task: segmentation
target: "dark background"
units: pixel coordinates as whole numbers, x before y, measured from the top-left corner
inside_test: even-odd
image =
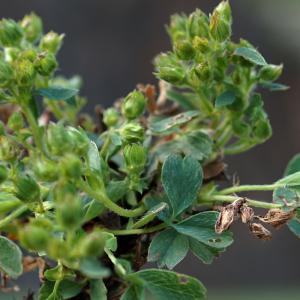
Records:
[[[168,50],[170,46],[164,26],[168,21],[170,15],[176,12],[192,12],[197,6],[208,13],[219,1],[205,0],[86,0],[13,0],[5,1],[1,0],[0,5],[0,17],[19,19],[25,14],[34,11],[44,19],[45,32],[52,29],[60,33],[66,33],[65,43],[59,55],[61,73],[69,76],[80,73],[85,83],[81,93],[89,98],[89,111],[96,104],[107,106],[115,99],[126,94],[134,88],[137,83],[157,83],[153,75],[152,59],[158,52]],[[281,176],[285,166],[291,156],[300,151],[300,143],[299,139],[300,123],[298,116],[300,89],[300,41],[299,37],[300,27],[300,1],[294,0],[285,1],[275,0],[231,0],[234,18],[234,39],[241,37],[248,39],[255,45],[268,61],[277,64],[284,63],[285,69],[281,81],[291,87],[289,91],[282,93],[265,93],[265,104],[273,125],[274,135],[268,142],[245,154],[227,158],[230,174],[237,173],[242,183],[270,183]],[[300,250],[300,242],[286,228],[274,233],[273,241],[263,242],[252,237],[245,226],[234,225],[234,229],[236,241],[232,247],[210,266],[204,265],[191,256],[177,270],[199,277],[212,293],[229,289],[229,300],[241,289],[271,291],[274,287],[286,289],[297,285],[300,278],[299,258]],[[253,194],[252,197],[270,201],[271,194]],[[33,288],[29,280],[24,278],[25,288]],[[285,294],[287,300],[300,298]],[[259,294],[254,299],[268,299]],[[214,299],[225,299],[224,295],[219,298]]]

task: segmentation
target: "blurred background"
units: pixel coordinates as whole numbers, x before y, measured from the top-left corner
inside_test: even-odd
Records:
[[[43,18],[45,31],[52,29],[60,33],[66,33],[65,43],[59,55],[60,65],[63,75],[81,74],[85,83],[81,93],[89,98],[88,111],[96,104],[107,106],[117,98],[125,95],[134,88],[137,83],[157,83],[153,75],[152,59],[158,52],[168,50],[170,46],[164,26],[168,21],[171,14],[178,12],[191,12],[198,7],[208,13],[220,1],[208,0],[75,0],[70,1],[54,0],[12,0],[0,2],[0,17],[19,19],[25,14],[34,11]],[[226,159],[231,174],[237,173],[242,183],[271,183],[281,176],[288,160],[296,153],[300,151],[300,121],[298,115],[300,108],[300,17],[300,0],[283,1],[279,0],[231,0],[234,18],[233,32],[235,40],[244,37],[257,47],[267,60],[275,64],[284,63],[285,69],[281,81],[291,87],[289,91],[276,93],[264,93],[266,109],[273,125],[274,135],[268,142],[247,153]],[[300,267],[300,241],[286,229],[275,232],[272,241],[264,242],[253,238],[245,226],[234,225],[233,230],[237,241],[210,266],[204,265],[191,256],[180,264],[177,270],[198,277],[208,288],[208,300],[241,300],[256,299],[261,300],[278,299],[295,300],[300,299]],[[30,277],[23,276],[21,281],[22,295],[35,288]],[[251,194],[253,198],[271,200],[271,194]],[[6,296],[0,293],[0,299],[23,299],[19,296]]]

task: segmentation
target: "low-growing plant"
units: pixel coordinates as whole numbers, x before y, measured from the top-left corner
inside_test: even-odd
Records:
[[[278,228],[285,224],[300,238],[299,184],[300,180],[300,157],[296,156],[289,164],[282,179],[268,185],[247,185],[231,184],[225,175],[224,156],[242,153],[270,138],[272,131],[261,95],[255,91],[258,86],[273,91],[288,89],[285,85],[275,83],[282,71],[282,65],[271,65],[247,40],[231,41],[232,18],[229,3],[223,0],[208,17],[200,9],[189,15],[174,15],[167,29],[172,43],[172,51],[158,55],[155,59],[155,76],[160,80],[158,93],[154,86],[139,84],[136,89],[107,110],[97,106],[95,118],[79,113],[87,100],[79,95],[81,80],[77,76],[70,79],[55,75],[58,65],[56,58],[64,37],[54,32],[43,34],[41,19],[33,13],[16,22],[10,19],[0,21],[0,84],[1,90],[0,163],[0,268],[6,278],[15,278],[38,267],[41,284],[39,300],[70,299],[113,299],[132,300],[145,299],[146,291],[159,300],[171,299],[189,300],[205,299],[206,289],[198,279],[171,271],[190,251],[204,263],[209,264],[234,242],[229,228],[234,220],[240,219],[257,238],[268,240],[272,236],[265,224]],[[273,191],[273,203],[251,199],[240,193],[253,191]],[[158,268],[142,269],[147,261],[157,263]],[[264,216],[258,216],[254,208],[262,208],[267,210]],[[24,249],[26,256],[22,255],[20,248]]]

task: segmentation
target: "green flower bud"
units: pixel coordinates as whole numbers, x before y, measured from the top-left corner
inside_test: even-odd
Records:
[[[262,67],[259,74],[260,80],[267,81],[274,81],[278,79],[282,73],[283,67],[283,65],[274,65],[270,64]]]
[[[11,81],[13,77],[14,76],[12,67],[7,63],[1,60],[0,61],[0,87],[7,87]]]
[[[207,38],[209,37],[209,19],[205,13],[198,9],[196,11],[189,16],[188,25],[189,32],[191,37],[195,37],[195,36]]]
[[[191,43],[187,40],[178,40],[174,45],[174,50],[176,54],[180,59],[185,60],[189,60],[193,59],[195,55],[195,51]]]
[[[128,143],[134,143],[143,142],[144,138],[144,130],[142,126],[140,124],[136,123],[128,123],[122,128],[120,133],[122,139],[125,144]]]
[[[209,44],[208,39],[204,38],[203,38],[196,36],[193,40],[193,46],[195,50],[201,53],[207,53],[209,50]]]
[[[27,86],[31,85],[35,78],[36,74],[35,69],[33,63],[29,60],[25,59],[21,59],[17,61],[16,62],[15,66],[16,72],[16,77],[18,84],[23,86]]]
[[[54,181],[58,178],[59,172],[58,167],[57,169],[57,164],[52,161],[44,159],[35,159],[33,165],[33,169],[34,173],[38,179],[45,181],[53,182]]]
[[[227,22],[230,24],[232,23],[232,15],[231,8],[229,2],[229,1],[225,0],[227,1],[223,1],[215,8],[215,12],[219,12],[218,13],[220,16],[222,18]]]
[[[204,81],[208,81],[211,77],[212,76],[211,71],[208,64],[206,63],[202,63],[195,66],[194,71],[197,75],[200,80]]]
[[[269,121],[266,119],[262,119],[264,120],[260,120],[255,124],[254,133],[255,137],[261,141],[264,141],[268,139],[272,136],[272,128]]]
[[[125,117],[129,120],[132,120],[140,116],[143,112],[145,108],[146,102],[146,100],[142,92],[136,90],[127,95],[122,104],[122,112]]]
[[[0,40],[1,44],[5,47],[15,46],[19,44],[22,38],[23,34],[22,29],[19,24],[14,21],[15,20],[7,19],[3,19],[0,23]]]
[[[6,161],[10,161],[16,158],[19,152],[19,149],[15,143],[5,136],[0,136],[0,160]]]
[[[231,23],[229,23],[226,19],[221,16],[219,12],[215,10],[211,17],[210,22],[210,32],[212,36],[215,40],[219,42],[223,42],[228,39],[231,35]]]
[[[115,127],[113,126],[117,125],[119,118],[119,114],[116,109],[112,108],[109,108],[104,111],[103,121],[107,127]]]
[[[60,35],[52,31],[50,31],[50,32],[43,36],[43,37],[40,42],[40,49],[44,51],[48,51],[54,54],[56,54],[59,50],[61,47],[63,41],[64,35],[65,34],[62,34]]]
[[[28,175],[19,175],[15,181],[16,195],[19,199],[26,203],[29,203],[38,202],[40,198],[40,188],[36,181],[31,177]]]
[[[73,145],[69,134],[65,127],[61,124],[57,124],[51,123],[48,128],[47,133],[47,142],[49,146],[50,151],[55,155],[60,155],[64,154],[64,153],[72,150]]]
[[[69,253],[67,245],[63,240],[55,239],[51,239],[51,243],[48,243],[47,252],[50,258],[55,259],[61,259],[65,258],[68,254]]]
[[[26,15],[21,22],[21,26],[23,29],[25,37],[28,41],[33,43],[34,42],[38,40],[41,36],[43,30],[43,26],[41,18],[36,15],[35,13],[31,13],[30,15]]]
[[[69,153],[67,153],[60,162],[60,165],[62,173],[66,178],[79,178],[81,175],[82,163],[79,157],[76,155]]]
[[[177,15],[173,15],[171,18],[170,26],[168,27],[168,31],[173,41],[183,38],[186,36],[186,30],[187,16],[183,14],[181,15],[175,14]]]
[[[7,176],[7,170],[5,166],[0,165],[0,184],[4,182],[5,180],[6,182]]]
[[[6,47],[4,50],[4,54],[5,60],[6,62],[11,63],[17,59],[20,52],[20,49],[12,47]]]
[[[50,236],[49,232],[47,229],[33,225],[27,225],[19,234],[19,238],[22,245],[27,249],[29,249],[33,251],[42,251],[47,249],[48,243]]]
[[[89,149],[90,141],[84,130],[81,129],[79,130],[73,127],[67,127],[67,132],[69,136],[70,142],[72,143],[73,147],[73,151],[77,154],[81,156],[85,156]]]
[[[98,231],[94,231],[83,238],[80,242],[80,251],[82,256],[101,256],[104,250],[105,242],[106,241],[104,237],[101,232]]]
[[[18,131],[24,127],[24,120],[22,114],[19,112],[14,112],[10,117],[8,121],[8,127],[14,131]]]
[[[83,216],[83,209],[81,201],[81,199],[75,195],[68,193],[70,194],[66,194],[64,198],[60,200],[57,204],[56,211],[56,215],[57,221],[63,229],[68,230],[75,230],[81,226],[81,224]]]
[[[19,58],[21,59],[25,59],[31,61],[29,62],[33,62],[35,61],[37,57],[37,53],[36,50],[32,49],[27,49],[23,51],[24,52],[19,53]]]
[[[58,65],[57,61],[54,54],[50,52],[45,52],[47,53],[43,53],[39,54],[37,59],[35,62],[35,66],[38,73],[43,76],[48,76],[52,74],[57,67]]]
[[[130,173],[134,173],[138,174],[141,173],[145,166],[147,159],[146,149],[141,145],[137,144],[132,144],[130,145],[126,145],[123,151],[126,167]]]

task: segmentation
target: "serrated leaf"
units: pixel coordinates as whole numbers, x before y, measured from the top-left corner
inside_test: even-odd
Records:
[[[67,100],[73,97],[78,94],[79,91],[76,89],[67,88],[59,87],[52,87],[48,88],[43,88],[36,90],[36,93],[41,96],[47,98],[51,100]]]
[[[143,283],[145,288],[158,300],[198,300],[205,299],[206,290],[202,283],[195,278],[182,274],[176,273],[171,271],[152,269],[147,269],[134,273],[132,277],[138,277]]]
[[[175,218],[178,215],[185,209],[190,206],[197,197],[197,193],[202,183],[203,177],[203,172],[201,166],[198,161],[193,158],[189,156],[183,158],[179,155],[170,155],[165,161],[162,168],[162,183],[169,200],[169,203],[172,209],[172,213]]]
[[[215,233],[215,224],[217,220],[219,213],[212,211],[207,212],[202,212],[192,216],[176,224],[173,224],[172,227],[180,233],[193,238],[202,243],[213,248],[219,249],[223,249],[232,244],[233,240],[231,233],[227,231],[220,234]]]
[[[185,258],[189,249],[189,241],[187,237],[178,233],[175,229],[168,229],[161,232],[156,235],[152,241],[149,248],[148,255],[148,262],[157,262],[159,268],[167,267],[168,269],[172,269],[180,262]]]
[[[149,128],[154,134],[159,134],[168,131],[173,128],[188,122],[194,118],[195,117],[199,115],[199,111],[187,111],[171,117],[165,118],[161,120],[157,121],[154,121],[150,123]]]
[[[256,65],[262,66],[267,65],[267,63],[264,58],[256,49],[245,47],[240,47],[242,48],[237,48],[234,53],[234,55],[242,57],[248,61]]]
[[[283,84],[271,82],[261,82],[260,85],[264,88],[270,89],[269,90],[274,92],[279,91],[285,91],[289,89],[289,86]]]
[[[189,245],[190,249],[195,256],[200,259],[203,263],[207,264],[211,264],[212,263],[214,258],[219,255],[219,253],[224,251],[224,249],[218,249],[211,247],[208,246],[200,242],[195,239],[190,237],[189,240]]]
[[[97,258],[93,258],[90,257],[86,258],[81,259],[79,269],[83,274],[89,278],[96,279],[101,279],[109,276],[111,274],[110,273],[109,269],[105,268],[100,262]]]
[[[135,228],[139,228],[149,223],[153,220],[154,220],[156,216],[160,214],[163,210],[167,208],[167,203],[163,203],[160,203],[153,207],[140,219],[134,224],[132,228],[135,229]]]
[[[217,109],[225,107],[230,105],[233,104],[236,99],[236,94],[233,90],[229,90],[224,92],[217,97],[215,102],[215,106]]]
[[[103,280],[99,279],[93,279],[95,280],[90,280],[90,300],[106,300],[107,298],[107,290],[103,282]]]
[[[287,176],[295,173],[300,171],[300,154],[297,154],[290,160],[284,172],[284,176]],[[300,185],[300,182],[299,183]]]
[[[13,242],[7,238],[3,236],[0,236],[0,269],[5,273],[11,277],[16,278],[21,275],[23,271],[22,258],[22,253],[19,247]]]

